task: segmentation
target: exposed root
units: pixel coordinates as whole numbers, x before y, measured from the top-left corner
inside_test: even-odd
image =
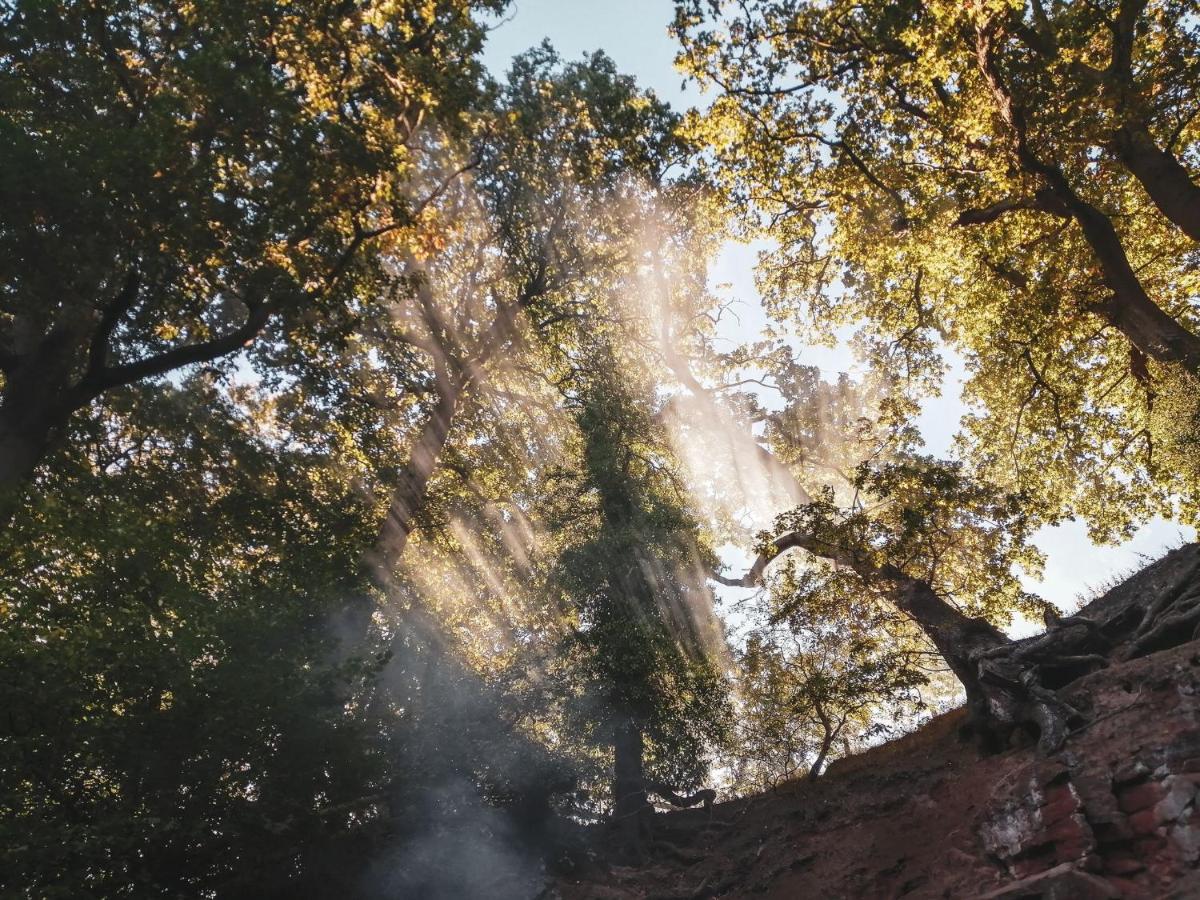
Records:
[[[1053,753],[1061,747],[1072,730],[1086,721],[1086,716],[1059,696],[1057,690],[1076,678],[1107,666],[1112,644],[1097,623],[1078,617],[1061,618],[1055,627],[1038,637],[991,647],[976,653],[969,661],[976,675],[975,700],[971,704],[972,732],[983,739],[984,750],[998,750],[1010,744],[1015,734],[1024,731],[1036,731],[1039,751],[1044,754]]]
[[[1200,578],[1200,558],[1193,565],[1188,566],[1168,589],[1160,592],[1152,603],[1146,608],[1135,635],[1135,640],[1139,640],[1153,629],[1166,612],[1174,607],[1181,601],[1195,596]]]
[[[710,814],[716,797],[715,791],[711,789],[703,789],[690,795],[680,795],[669,786],[661,782],[647,782],[646,789],[650,792],[656,794],[676,808],[688,808],[703,804],[704,809]]]
[[[976,683],[968,686],[972,730],[995,750],[1006,746],[1018,730],[1035,729],[1038,736],[1038,749],[1046,755],[1061,747],[1070,733],[1087,724],[1087,717],[1060,697],[1058,691],[1076,679],[1108,665],[1117,644],[1127,642],[1120,655],[1128,659],[1167,649],[1200,637],[1200,560],[1190,565],[1142,611],[1133,602],[1101,623],[1083,616],[1064,617],[1047,612],[1048,632],[1030,639],[986,647],[971,654],[965,662]]]
[[[1157,616],[1151,620],[1145,620],[1144,626],[1139,628],[1128,654],[1130,658],[1136,658],[1158,650],[1166,649],[1193,639],[1200,624],[1200,589],[1180,598],[1171,606],[1159,610]]]

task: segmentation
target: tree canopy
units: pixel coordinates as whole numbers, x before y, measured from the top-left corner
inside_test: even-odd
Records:
[[[697,78],[721,91],[708,113],[691,126],[714,155],[713,171],[748,212],[747,224],[772,240],[758,276],[768,304],[826,334],[835,326],[868,322],[863,349],[923,392],[938,382],[943,343],[964,356],[969,376],[963,393],[972,410],[962,437],[971,457],[992,476],[1021,486],[1050,518],[1065,512],[1086,515],[1096,535],[1111,535],[1178,500],[1194,516],[1195,469],[1180,453],[1194,434],[1195,404],[1174,400],[1174,428],[1155,413],[1159,396],[1193,396],[1200,351],[1195,298],[1196,21],[1187,4],[1128,2],[1077,4],[1036,2],[828,4],[797,2],[711,3],[678,2],[675,28],[685,44],[680,60]]]
[[[516,57],[503,79],[484,70],[479,54],[505,0],[133,3],[0,3],[0,523],[0,885],[15,896],[473,896],[487,891],[480,858],[524,897],[543,869],[587,859],[573,842],[582,822],[614,829],[627,863],[673,849],[655,833],[655,805],[694,806],[807,776],[966,697],[970,729],[985,751],[1029,739],[1052,752],[1089,713],[1065,703],[1058,688],[1103,663],[1111,635],[1028,592],[1044,561],[1033,539],[1040,526],[1078,515],[1109,540],[1160,512],[1193,521],[1200,496],[1200,320],[1196,300],[1197,16],[1186,3],[677,1],[674,27],[686,73],[714,91],[707,110],[678,113],[599,52],[567,62],[546,42]],[[757,275],[770,325],[764,336],[729,327],[730,305],[713,279],[720,248],[738,238],[762,241]],[[965,362],[967,415],[948,459],[925,453],[916,419],[953,353]],[[1135,654],[1169,645],[1200,624],[1200,606],[1186,590],[1125,623]],[[856,371],[822,372],[795,337],[829,340],[855,326]],[[1013,625],[1045,616],[1046,634],[1014,641]]]

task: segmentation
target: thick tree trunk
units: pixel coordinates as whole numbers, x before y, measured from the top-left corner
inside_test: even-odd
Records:
[[[0,409],[0,529],[7,528],[23,499],[28,485],[48,443],[49,428],[25,427],[20,423],[13,423]]]
[[[62,414],[62,403],[58,402],[48,373],[30,371],[10,372],[0,402],[0,530],[6,529],[24,499],[28,485],[49,447],[56,429],[64,423],[69,413]]]
[[[1155,304],[1146,292],[1126,255],[1117,233],[1108,216],[1076,195],[1058,172],[1058,187],[1052,188],[1079,224],[1094,252],[1112,295],[1103,312],[1109,321],[1129,339],[1130,343],[1149,357],[1168,364],[1177,364],[1194,373],[1200,372],[1200,336],[1195,335]]]
[[[1112,295],[1101,312],[1139,351],[1160,362],[1180,365],[1192,373],[1200,373],[1200,337],[1192,333],[1154,303],[1143,287],[1125,251],[1120,237],[1109,216],[1085,199],[1074,189],[1062,168],[1052,159],[1042,159],[1031,145],[1025,111],[1014,98],[999,69],[994,53],[994,28],[981,26],[976,33],[976,51],[980,72],[989,84],[997,104],[997,110],[1012,129],[1012,145],[1017,162],[1025,172],[1040,179],[1045,186],[1038,194],[1040,207],[1076,221],[1094,254]]]
[[[643,823],[649,810],[643,764],[644,744],[641,729],[628,717],[620,717],[613,727],[614,769],[613,792],[614,800],[613,819],[625,851],[635,857],[641,856]]]
[[[995,714],[999,714],[1005,725],[1012,724],[1008,702],[993,704],[989,702],[989,692],[980,675],[978,660],[982,654],[1007,646],[1012,642],[989,622],[967,616],[940,597],[927,582],[911,578],[889,565],[881,574],[892,586],[891,594],[897,607],[910,616],[934,645],[964,689],[974,726],[978,729]]]
[[[1200,241],[1200,188],[1191,179],[1188,172],[1175,156],[1156,145],[1144,122],[1128,122],[1114,133],[1112,146],[1115,153],[1142,185],[1158,209],[1172,222],[1195,241]]]
[[[1095,657],[1075,652],[1095,635],[1088,629],[1076,636],[1072,629],[1056,629],[1033,641],[1013,642],[987,621],[967,616],[938,595],[926,581],[910,578],[889,565],[878,574],[892,585],[892,595],[897,607],[911,616],[937,649],[965,689],[970,717],[970,726],[987,749],[1001,749],[1015,729],[1036,729],[1040,751],[1047,753],[1057,749],[1066,738],[1071,722],[1080,714],[1058,698],[1044,680],[1047,673],[1062,669],[1079,675],[1096,667]]]
[[[896,606],[911,617],[935,646],[969,694],[979,689],[977,672],[973,662],[978,654],[1011,643],[1005,635],[985,620],[969,617],[940,597],[928,582],[909,577],[894,567],[886,566],[880,574],[892,585],[892,594]]]

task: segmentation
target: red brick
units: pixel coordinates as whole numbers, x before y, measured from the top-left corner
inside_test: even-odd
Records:
[[[1159,836],[1154,836],[1138,838],[1132,845],[1132,851],[1135,857],[1143,861],[1147,861],[1160,853],[1164,845],[1164,840]]]
[[[1094,821],[1089,814],[1089,822],[1098,843],[1103,844],[1121,843],[1130,840],[1134,837],[1132,830],[1129,826],[1127,819],[1123,814],[1117,813],[1118,818],[1108,821]]]
[[[1136,785],[1121,791],[1118,796],[1118,806],[1124,813],[1132,813],[1152,807],[1162,798],[1163,792],[1159,784],[1151,782]]]
[[[1073,816],[1062,819],[1051,827],[1044,828],[1040,833],[1038,843],[1057,843],[1062,841],[1085,840],[1089,836],[1078,821]]]
[[[1041,806],[1043,807],[1055,804],[1066,798],[1074,798],[1075,794],[1068,782],[1050,786],[1043,792]]]
[[[1045,871],[1049,869],[1054,860],[1046,857],[1039,856],[1034,858],[1028,858],[1015,860],[1012,865],[1014,875],[1019,879],[1021,879],[1035,875]]]
[[[1128,854],[1110,854],[1105,859],[1105,868],[1107,872],[1118,875],[1131,875],[1144,870],[1146,866],[1142,861]]]
[[[1070,775],[1069,769],[1064,765],[1060,763],[1045,762],[1039,767],[1038,778],[1043,786],[1049,788],[1053,786],[1063,786]]]
[[[1068,793],[1043,806],[1041,810],[1042,819],[1045,826],[1050,826],[1072,815],[1079,808],[1075,797]]]
[[[1147,835],[1155,834],[1158,823],[1153,808],[1142,809],[1128,817],[1129,824],[1131,828],[1136,834]]]
[[[1090,843],[1081,837],[1072,840],[1056,842],[1054,846],[1054,855],[1057,863],[1078,861],[1090,848]]]
[[[1117,786],[1121,786],[1144,781],[1149,773],[1148,767],[1140,761],[1135,760],[1121,766],[1113,773],[1112,780]]]

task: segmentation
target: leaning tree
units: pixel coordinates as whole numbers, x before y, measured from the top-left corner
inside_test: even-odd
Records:
[[[797,549],[834,564],[907,616],[929,640],[966,691],[970,730],[987,749],[1003,746],[1018,732],[1035,733],[1043,753],[1059,748],[1072,728],[1086,720],[1086,712],[1072,707],[1057,690],[1083,674],[1106,665],[1117,643],[1125,644],[1119,652],[1135,656],[1189,639],[1200,622],[1200,597],[1190,570],[1154,604],[1123,609],[1104,620],[1058,614],[1050,605],[1023,590],[1014,568],[1038,572],[1040,555],[1028,542],[1031,524],[1020,495],[1005,493],[971,478],[961,465],[910,455],[860,469],[856,481],[858,492],[852,505],[837,505],[831,492],[778,518],[775,534],[763,533],[755,563],[741,578],[716,577],[725,584],[748,587],[760,584],[767,566],[781,554]],[[1001,629],[1016,611],[1045,618],[1048,628],[1042,636],[1011,640]]]

